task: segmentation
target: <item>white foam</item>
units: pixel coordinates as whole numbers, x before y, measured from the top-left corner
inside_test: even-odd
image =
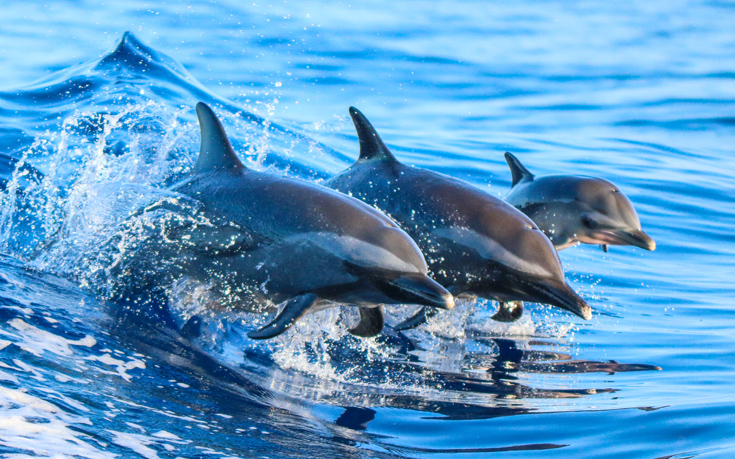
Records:
[[[6,323],[21,333],[17,336],[18,340],[15,344],[25,351],[34,355],[40,357],[47,351],[62,356],[70,356],[75,353],[70,346],[77,346],[92,347],[96,344],[96,340],[92,337],[88,335],[81,339],[77,340],[70,340],[33,326],[18,318],[14,318]]]
[[[21,384],[20,383],[19,380],[15,376],[4,371],[0,370],[0,381],[6,381],[11,382],[17,385]]]
[[[115,373],[107,372],[109,374],[116,374],[118,375],[128,382],[132,380],[132,376],[127,372],[134,369],[145,369],[146,365],[143,360],[131,358],[131,359],[127,361],[114,358],[110,353],[105,353],[99,356],[95,355],[84,358],[89,361],[97,361],[107,365],[115,367],[116,371]]]
[[[471,326],[474,331],[486,336],[499,337],[516,337],[520,338],[527,337],[532,337],[536,335],[538,330],[537,325],[531,317],[527,310],[518,320],[512,322],[501,322],[495,321],[486,316],[477,320],[473,320]]]
[[[58,400],[69,406],[70,406],[79,411],[86,412],[92,412],[88,407],[81,403],[55,391],[44,387],[39,387],[38,390],[45,393],[47,399],[52,400]],[[88,422],[90,425],[92,424]]]
[[[181,440],[181,438],[176,435],[171,433],[164,430],[162,430],[151,435],[154,437],[171,440]]]
[[[109,433],[113,434],[112,442],[117,445],[128,449],[148,459],[158,459],[159,457],[156,451],[146,445],[151,444],[150,437],[143,435],[126,433],[112,430],[108,430]]]
[[[71,427],[91,424],[89,419],[67,413],[55,405],[25,392],[0,386],[0,410],[3,414],[0,418],[0,446],[20,450],[29,451],[33,457],[82,457],[94,459],[110,459],[117,456],[101,450],[83,439],[84,435]]]
[[[31,365],[24,362],[18,359],[13,359],[13,363],[19,367],[21,371],[23,371],[33,374],[32,378],[38,381],[45,381],[45,379],[41,372]]]

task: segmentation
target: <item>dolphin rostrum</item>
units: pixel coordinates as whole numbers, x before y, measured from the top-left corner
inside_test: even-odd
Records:
[[[560,260],[550,241],[528,217],[508,204],[460,180],[438,173],[400,163],[389,150],[368,120],[354,107],[349,109],[360,143],[360,157],[354,165],[327,181],[326,185],[375,206],[397,221],[415,240],[424,253],[434,278],[456,296],[466,294],[494,299],[502,304],[495,320],[512,321],[522,314],[522,301],[545,303],[565,309],[585,319],[591,318],[591,309],[566,282]],[[425,307],[413,317],[398,325],[398,329],[411,328],[425,321],[426,313]]]
[[[172,281],[187,277],[214,284],[228,299],[220,302],[236,309],[259,310],[258,305],[286,302],[281,311],[271,323],[247,335],[254,339],[267,339],[283,333],[308,311],[322,309],[340,303],[359,307],[360,323],[349,332],[359,336],[374,336],[382,330],[384,321],[382,304],[416,304],[446,309],[454,307],[453,296],[427,275],[427,264],[415,242],[388,217],[360,201],[319,185],[296,179],[282,177],[249,169],[238,158],[232,148],[222,125],[210,107],[200,101],[196,106],[201,132],[201,151],[191,174],[171,188],[183,200],[158,202],[143,212],[168,211],[183,216],[156,233],[165,241],[144,256],[154,264],[155,275],[167,270]],[[195,205],[181,205],[189,197]]]
[[[605,252],[609,245],[631,245],[651,251],[655,250],[656,242],[642,230],[639,218],[631,202],[613,183],[601,178],[567,175],[555,175],[536,178],[513,154],[506,152],[505,157],[512,174],[511,190],[506,197],[506,201],[528,215],[549,238],[558,250],[573,246],[580,242],[590,244],[600,244]]]

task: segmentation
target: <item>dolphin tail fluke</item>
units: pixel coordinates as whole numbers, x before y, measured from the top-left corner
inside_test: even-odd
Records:
[[[207,104],[200,102],[196,106],[196,110],[199,122],[201,134],[201,139],[200,154],[193,170],[194,173],[210,172],[216,170],[240,170],[245,168],[245,167],[234,152],[223,127],[217,116]]]
[[[316,294],[310,293],[295,297],[288,301],[280,312],[273,321],[258,330],[251,331],[247,334],[250,339],[267,339],[272,338],[281,334],[288,330],[293,324],[307,312],[317,298]]]
[[[355,128],[357,132],[360,145],[360,153],[359,160],[369,160],[376,159],[384,161],[398,162],[382,140],[373,126],[361,112],[354,107],[350,107],[349,112],[352,118]]]
[[[363,337],[372,337],[377,335],[382,331],[384,324],[384,309],[382,305],[381,306],[369,308],[365,307],[359,307],[360,321],[356,326],[348,330],[352,335]]]
[[[520,301],[513,301],[511,302],[499,302],[498,310],[491,318],[496,321],[509,323],[517,321],[522,316],[523,310],[523,303]]]
[[[438,311],[434,309],[429,309],[423,306],[418,312],[411,317],[396,325],[394,329],[398,331],[402,331],[412,329],[417,327],[427,322],[427,319],[433,317]]]
[[[504,155],[511,171],[512,177],[512,183],[511,187],[515,186],[519,183],[533,180],[534,176],[515,156],[506,151]]]

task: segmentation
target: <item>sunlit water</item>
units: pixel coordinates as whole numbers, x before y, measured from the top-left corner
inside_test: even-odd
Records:
[[[0,13],[0,174],[3,180],[0,214],[0,452],[6,457],[444,457],[448,452],[463,457],[731,457],[735,452],[735,319],[733,315],[735,264],[735,132],[735,9],[729,2],[650,2],[637,6],[530,3],[489,7],[484,2],[455,4],[384,2],[365,5],[278,2],[274,4],[202,3],[161,7],[130,1],[106,4],[10,5]],[[133,211],[161,197],[165,187],[188,172],[196,157],[199,137],[193,107],[199,99],[211,104],[222,118],[235,147],[250,167],[319,181],[349,166],[357,155],[357,141],[346,111],[353,104],[366,114],[401,160],[462,178],[501,197],[511,181],[501,153],[511,150],[536,174],[569,173],[603,176],[615,182],[635,203],[644,227],[659,244],[654,253],[628,248],[575,247],[560,253],[569,279],[596,312],[589,322],[533,304],[516,324],[492,323],[493,303],[466,301],[419,330],[361,341],[346,333],[354,312],[336,309],[313,314],[280,338],[261,344],[244,336],[263,316],[208,311],[215,299],[205,285],[180,282],[171,290],[171,320],[136,320],[108,298],[120,282],[109,242]],[[174,330],[195,313],[205,317],[202,337],[187,340]],[[409,315],[411,308],[389,308],[389,324]]]

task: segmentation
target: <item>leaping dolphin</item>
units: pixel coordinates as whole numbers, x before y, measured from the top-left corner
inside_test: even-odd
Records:
[[[506,197],[506,201],[528,215],[549,238],[558,250],[573,246],[580,242],[590,244],[599,244],[606,252],[609,245],[630,245],[653,251],[656,247],[655,241],[642,230],[639,218],[630,200],[612,183],[605,179],[570,175],[555,175],[536,178],[513,154],[506,152],[505,157],[512,174],[511,190]]]
[[[149,207],[143,212],[168,211],[185,216],[157,232],[161,239],[155,249],[144,254],[155,274],[167,271],[172,280],[188,277],[215,284],[221,292],[226,292],[235,308],[254,309],[253,304],[286,302],[281,311],[270,324],[247,335],[254,339],[267,339],[283,333],[308,311],[333,306],[334,302],[359,306],[360,322],[349,332],[359,336],[374,336],[382,330],[384,321],[382,304],[416,304],[446,309],[454,307],[452,295],[428,276],[425,259],[414,241],[391,220],[380,212],[358,200],[309,182],[251,170],[239,160],[232,148],[222,125],[210,107],[200,101],[196,106],[201,132],[201,148],[199,157],[190,175],[170,190],[191,198],[197,205],[187,206],[169,200]]]
[[[400,163],[393,155],[370,123],[356,108],[350,107],[349,111],[357,132],[360,144],[360,157],[354,165],[327,181],[326,185],[375,206],[397,221],[419,245],[425,255],[434,278],[454,295],[468,294],[494,299],[502,304],[494,319],[508,321],[518,319],[522,311],[521,301],[547,303],[567,310],[585,319],[591,318],[590,306],[566,283],[560,260],[550,241],[528,217],[510,205],[464,182],[442,174]],[[411,328],[425,321],[426,309],[396,327],[400,329]]]

